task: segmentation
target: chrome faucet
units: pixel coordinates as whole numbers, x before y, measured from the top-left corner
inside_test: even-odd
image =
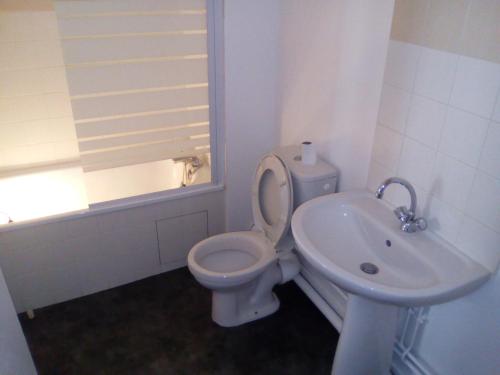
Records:
[[[383,197],[385,189],[392,183],[397,183],[405,187],[409,192],[411,201],[409,209],[403,206],[398,207],[393,211],[400,222],[401,220],[401,230],[405,232],[412,233],[418,231],[422,231],[427,228],[427,224],[425,218],[417,218],[415,217],[417,202],[416,192],[412,185],[407,180],[397,177],[391,177],[382,182],[376,192],[376,198],[380,199]]]

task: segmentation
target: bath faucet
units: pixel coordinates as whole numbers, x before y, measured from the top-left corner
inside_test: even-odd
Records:
[[[409,210],[406,206],[397,207],[394,212],[399,221],[401,221],[401,230],[410,233],[425,230],[427,226],[426,220],[423,218],[415,218],[416,211],[417,199],[415,190],[411,184],[407,180],[397,177],[391,177],[382,182],[376,192],[376,198],[381,199],[383,196],[386,188],[393,183],[397,183],[405,187],[409,192],[411,201]]]

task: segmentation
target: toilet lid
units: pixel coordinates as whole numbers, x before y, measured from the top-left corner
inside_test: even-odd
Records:
[[[252,189],[252,207],[255,226],[264,231],[265,235],[272,241],[275,246],[287,234],[290,224],[293,207],[293,194],[290,173],[281,159],[273,154],[268,154],[262,158],[257,168]]]

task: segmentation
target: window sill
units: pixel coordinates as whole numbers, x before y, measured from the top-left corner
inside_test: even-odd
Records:
[[[167,201],[186,198],[224,190],[224,185],[220,184],[212,184],[208,183],[165,191],[144,195],[121,199],[113,201],[95,204],[91,205],[89,209],[69,212],[58,215],[50,216],[29,220],[0,225],[0,233],[32,227],[44,224],[54,223],[69,220],[73,220],[113,212],[138,207],[165,202]]]

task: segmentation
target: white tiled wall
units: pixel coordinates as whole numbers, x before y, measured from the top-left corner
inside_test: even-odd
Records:
[[[398,175],[409,180],[417,190],[419,211],[428,219],[429,228],[474,258],[494,269],[500,258],[500,64],[494,63],[407,43],[391,40],[385,74],[368,184],[373,191],[386,177]],[[385,197],[394,205],[408,204],[409,197],[402,187],[391,187]]]
[[[92,216],[78,217],[78,215],[65,220],[49,224],[36,225],[22,229],[0,232],[0,266],[4,274],[15,305],[18,312],[53,304],[127,283],[185,265],[185,260],[178,262],[178,256],[169,263],[168,254],[168,243],[163,251],[163,264],[160,265],[156,224],[156,220],[175,217],[195,212],[206,211],[208,215],[208,234],[213,235],[222,232],[224,228],[224,211],[223,192],[214,192],[185,198]],[[186,225],[183,233],[178,234],[188,237],[191,230],[190,225]]]
[[[16,2],[0,2],[0,126],[2,130],[0,141],[0,167],[32,163],[49,160],[71,158],[78,155],[77,145],[60,44],[55,15],[49,4]]]

